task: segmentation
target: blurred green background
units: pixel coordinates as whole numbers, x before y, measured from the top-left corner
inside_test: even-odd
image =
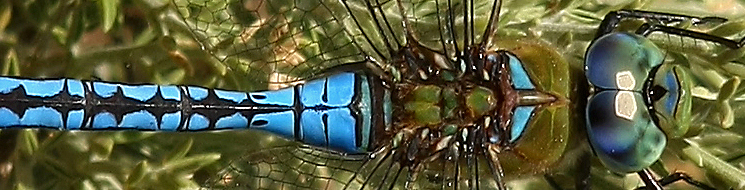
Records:
[[[7,1],[0,1],[0,75],[39,78],[66,77],[80,79],[132,83],[185,84],[244,91],[267,89],[266,82],[245,82],[255,80],[269,80],[267,76],[256,76],[212,56],[188,29],[175,6],[183,0],[95,0]],[[294,143],[262,132],[250,131],[234,131],[190,133],[118,132],[64,132],[44,130],[1,130],[0,135],[0,189],[198,189],[204,180],[215,177],[215,173],[227,163],[247,153],[268,147]],[[728,17],[731,21],[720,26],[702,27],[701,31],[738,40],[745,35],[745,1],[723,0],[631,0],[621,1],[601,0],[513,1],[504,2],[498,35],[502,38],[531,38],[548,42],[572,64],[581,65],[584,52],[600,21],[607,12],[620,9],[636,9],[702,16]],[[717,126],[719,116],[700,120],[703,132],[694,137],[671,141],[655,171],[661,173],[679,170],[687,172],[696,178],[721,188],[745,182],[743,171],[745,122],[737,113],[745,113],[740,96],[743,88],[737,88],[730,108],[734,113],[734,126],[726,131]],[[652,39],[664,48],[674,51],[675,61],[685,61],[717,74],[704,74],[719,81],[745,76],[743,52],[726,50],[713,44],[653,34]],[[593,159],[592,182],[594,188],[634,188],[641,184],[635,175],[619,176],[609,172]],[[549,187],[542,176],[521,178],[508,183],[514,189],[543,189]],[[556,179],[563,179],[571,175],[557,169]],[[720,86],[713,85],[703,89],[713,92],[719,91]],[[720,109],[715,105],[701,104],[701,108]],[[688,189],[687,184],[670,187]],[[563,182],[560,186],[573,187]]]

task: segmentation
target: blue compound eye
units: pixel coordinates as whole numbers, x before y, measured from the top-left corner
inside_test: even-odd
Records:
[[[590,100],[586,109],[588,138],[595,153],[604,165],[611,170],[618,173],[626,173],[639,171],[648,167],[659,158],[666,144],[666,138],[664,134],[655,124],[649,116],[643,100],[641,94],[630,91],[625,91],[607,90],[594,95]]]
[[[585,59],[586,75],[591,83],[596,86],[605,89],[613,89],[642,91],[643,83],[652,68],[662,63],[663,59],[663,55],[657,46],[643,36],[629,33],[618,32],[609,34],[599,38],[589,47]]]
[[[654,77],[652,85],[646,91],[647,95],[650,97],[657,123],[668,136],[672,138],[682,137],[687,132],[690,125],[691,108],[692,104],[692,98],[690,94],[690,81],[688,73],[684,68],[676,65],[661,65]]]

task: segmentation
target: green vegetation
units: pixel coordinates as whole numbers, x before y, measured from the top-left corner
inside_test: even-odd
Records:
[[[238,90],[256,90],[269,88],[267,75],[248,69],[243,59],[221,59],[211,54],[220,54],[221,43],[199,43],[200,36],[191,33],[176,7],[187,0],[101,0],[35,1],[0,1],[0,75],[42,78],[59,77],[132,83],[183,84]],[[198,133],[110,132],[64,132],[44,130],[11,130],[0,130],[0,189],[196,189],[206,180],[214,180],[218,171],[232,160],[263,147],[293,144],[289,141],[257,131],[233,131]],[[745,180],[743,164],[745,160],[745,117],[735,113],[745,113],[745,87],[739,84],[739,78],[745,78],[745,49],[729,50],[713,44],[662,35],[652,35],[653,41],[669,51],[666,57],[671,63],[689,66],[700,79],[694,93],[709,100],[693,101],[694,125],[685,139],[670,140],[661,160],[651,168],[661,176],[679,169],[720,188],[728,187],[743,188],[739,183]],[[506,1],[502,12],[496,39],[530,38],[550,43],[576,70],[581,71],[584,52],[600,21],[607,12],[619,9],[638,9],[704,16],[721,16],[732,20],[720,26],[697,26],[681,25],[732,39],[741,39],[745,33],[745,5],[742,1],[690,0],[636,0],[616,1],[563,0],[559,1],[539,0],[535,1]],[[593,157],[592,184],[595,189],[629,189],[642,184],[635,175],[619,176],[608,171]],[[566,167],[557,167],[554,177],[561,187],[571,188],[573,184],[571,173],[575,150],[565,156]],[[522,176],[508,184],[519,189],[546,189],[548,184],[541,176]],[[203,35],[216,36],[221,32],[229,33],[236,28],[218,28]],[[421,38],[425,45],[437,37],[423,31]],[[219,8],[229,6],[224,3],[205,1],[210,7]],[[209,15],[192,15],[208,22]],[[319,37],[316,33],[308,32],[307,38]],[[639,23],[629,23],[627,28],[633,29]],[[478,21],[477,26],[483,28],[485,21]],[[312,54],[309,47],[300,53]],[[691,188],[686,185],[678,185],[674,188]],[[254,18],[247,18],[241,21],[250,22]],[[420,24],[430,20],[419,20]]]

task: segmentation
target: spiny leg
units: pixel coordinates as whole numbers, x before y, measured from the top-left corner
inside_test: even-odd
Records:
[[[636,189],[659,189],[672,183],[682,180],[691,185],[703,190],[714,190],[716,189],[696,180],[684,173],[680,172],[675,172],[659,180],[655,180],[648,169],[639,172],[640,176],[645,183],[646,187],[641,187]]]
[[[662,185],[665,186],[672,183],[676,182],[680,180],[684,180],[685,182],[689,184],[705,190],[714,190],[715,188],[709,186],[694,179],[688,175],[684,173],[680,172],[675,172],[657,181]]]
[[[645,184],[645,187],[641,187],[649,190],[662,190],[662,185],[654,179],[654,178],[649,169],[644,169],[644,170],[637,172],[637,173]]]
[[[578,169],[575,181],[575,186],[577,190],[589,190],[590,188],[591,158],[592,154],[588,151],[584,151],[583,150],[582,155],[579,156],[577,169]]]
[[[742,48],[745,44],[745,37],[738,42],[728,39],[721,37],[699,32],[683,29],[661,25],[646,23],[637,29],[636,33],[645,36],[647,36],[653,32],[658,31],[676,35],[709,41],[721,44],[729,48],[733,49],[737,49]]]
[[[618,11],[613,11],[607,14],[601,23],[595,36],[595,40],[596,39],[607,34],[612,32],[617,26],[619,22],[625,19],[644,19],[657,21],[663,24],[669,24],[674,22],[678,22],[689,21],[694,25],[704,24],[711,23],[722,23],[727,21],[727,19],[719,17],[695,17],[691,16],[674,14],[666,13],[632,10],[620,10]]]
[[[489,156],[493,158],[492,159],[487,161],[489,163],[489,167],[492,172],[491,172],[497,183],[497,188],[500,190],[506,189],[506,187],[503,180],[504,172],[504,171],[498,158],[496,155],[492,155],[494,156]]]
[[[483,149],[483,154],[485,158],[488,158],[487,161],[490,170],[491,175],[493,175],[489,177],[493,177],[497,184],[497,188],[500,190],[506,189],[506,187],[503,180],[504,176],[504,171],[502,167],[501,163],[498,158],[499,153],[494,150],[492,150],[487,146],[486,145]],[[482,142],[483,145],[487,142]]]
[[[468,185],[470,189],[479,189],[478,170],[478,161],[475,154],[474,149],[476,145],[475,141],[476,135],[475,131],[478,129],[470,128],[466,142],[464,144],[464,148],[466,159],[468,171],[469,178]]]

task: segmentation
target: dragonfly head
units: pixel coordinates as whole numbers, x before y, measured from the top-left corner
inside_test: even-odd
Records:
[[[636,172],[648,167],[659,158],[668,138],[675,138],[683,136],[689,131],[691,111],[690,78],[687,70],[682,66],[670,64],[663,64],[664,56],[661,50],[644,36],[630,33],[618,32],[605,35],[595,40],[587,50],[585,62],[585,70],[588,81],[595,87],[595,93],[588,102],[586,109],[586,124],[589,140],[593,150],[607,168],[619,173]]]
[[[649,82],[645,83],[650,73],[654,73],[665,58],[657,46],[643,36],[629,33],[619,32],[608,34],[597,39],[588,48],[585,58],[585,73],[589,81],[595,87],[595,94],[590,98],[586,107],[586,127],[589,141],[596,155],[607,168],[615,172],[622,173],[636,172],[648,167],[659,158],[666,144],[665,134],[658,127],[648,109],[651,105],[647,104],[642,92]],[[662,91],[654,90],[656,96]]]

